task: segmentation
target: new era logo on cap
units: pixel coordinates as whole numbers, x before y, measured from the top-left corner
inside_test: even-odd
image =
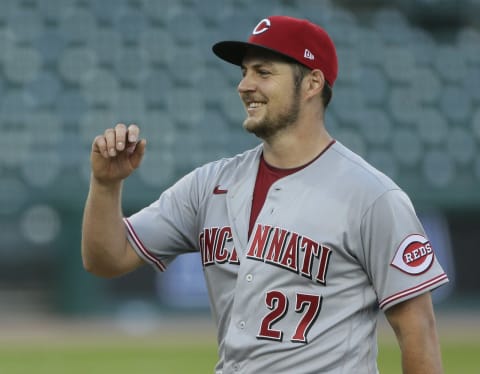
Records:
[[[306,20],[283,16],[271,16],[260,21],[254,28],[247,42],[239,41],[225,41],[217,43],[213,46],[214,53],[221,58],[229,62],[240,66],[248,48],[254,47],[267,49],[295,60],[311,69],[320,69],[323,73],[327,82],[333,86],[337,76],[338,64],[335,46],[328,34],[319,26]]]
[[[314,55],[309,51],[311,50],[305,49],[304,56],[306,58],[310,60],[314,60],[315,59]]]

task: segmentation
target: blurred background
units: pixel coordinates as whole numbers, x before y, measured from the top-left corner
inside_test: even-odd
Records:
[[[480,222],[480,17],[480,0],[423,0],[357,1],[261,0],[0,0],[0,316],[51,316],[68,317],[117,316],[119,320],[140,315],[146,320],[170,313],[209,314],[199,257],[190,254],[176,260],[164,275],[146,267],[116,280],[100,280],[83,271],[80,255],[81,218],[89,181],[89,153],[93,137],[118,122],[139,124],[150,145],[143,165],[125,184],[124,211],[127,216],[153,201],[163,190],[192,169],[216,158],[231,156],[257,144],[258,140],[241,129],[245,114],[235,89],[241,75],[239,68],[217,59],[211,51],[211,44],[224,39],[246,39],[259,20],[275,13],[310,19],[326,28],[336,43],[339,57],[339,74],[326,122],[331,134],[395,180],[410,195],[451,282],[434,294],[438,310],[480,310],[480,253],[478,245]]]

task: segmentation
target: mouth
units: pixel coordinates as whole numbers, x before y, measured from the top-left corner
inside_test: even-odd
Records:
[[[246,101],[245,103],[246,109],[248,113],[252,113],[256,111],[256,110],[265,106],[266,104],[265,102],[255,101]]]

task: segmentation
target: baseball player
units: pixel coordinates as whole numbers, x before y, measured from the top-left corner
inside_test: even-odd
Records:
[[[214,320],[218,330],[219,359],[214,373],[313,373],[350,374],[377,373],[376,321],[379,310],[384,312],[399,341],[404,373],[442,373],[441,360],[430,291],[448,281],[407,195],[390,179],[330,136],[325,126],[324,116],[337,75],[337,58],[334,43],[322,28],[305,20],[274,15],[259,22],[247,41],[225,41],[213,45],[214,54],[241,68],[242,75],[237,90],[246,110],[245,129],[262,139],[260,145],[239,155],[207,164],[184,176],[149,206],[127,218],[123,217],[121,207],[122,182],[140,165],[146,147],[138,126],[118,124],[94,139],[91,153],[92,177],[84,214],[82,252],[84,267],[96,275],[108,277],[124,274],[146,263],[163,272],[176,257],[187,252],[200,252]]]

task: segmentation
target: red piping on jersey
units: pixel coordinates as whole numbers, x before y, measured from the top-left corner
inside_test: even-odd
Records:
[[[137,247],[145,257],[145,258],[151,262],[162,272],[166,270],[166,266],[162,263],[162,261],[157,258],[150,252],[139,238],[128,219],[124,218],[125,223],[130,236],[136,245]]]
[[[447,275],[444,273],[440,275],[419,285],[397,293],[391,296],[386,298],[379,303],[380,309],[384,309],[387,305],[395,301],[418,292],[426,289],[444,280],[448,280]]]
[[[261,156],[264,163],[267,168],[274,172],[279,173],[280,177],[288,176],[289,175],[297,172],[307,167],[313,163],[323,155],[332,145],[336,143],[336,139],[332,139],[322,151],[310,161],[303,165],[297,167],[291,168],[281,168],[275,167],[269,164],[264,160],[263,155],[263,151]]]

